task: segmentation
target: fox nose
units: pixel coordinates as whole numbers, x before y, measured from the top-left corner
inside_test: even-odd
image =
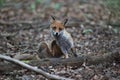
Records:
[[[58,33],[56,33],[56,36],[58,36]]]

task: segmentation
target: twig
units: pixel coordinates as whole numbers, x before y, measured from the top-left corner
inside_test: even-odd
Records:
[[[17,33],[13,32],[15,33],[6,33],[8,32],[4,33],[1,32],[0,35],[2,37],[6,37],[10,36],[11,37],[15,36]]]
[[[4,25],[8,25],[21,24],[31,24],[40,23],[37,21],[6,21],[0,20],[0,24]]]

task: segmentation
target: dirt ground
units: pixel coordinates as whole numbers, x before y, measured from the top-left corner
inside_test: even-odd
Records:
[[[46,0],[17,0],[11,1],[13,0],[8,0],[4,6],[0,8],[0,54],[2,54],[11,53],[11,57],[19,53],[36,54],[37,52],[39,43],[43,41],[49,41],[51,40],[49,36],[50,36],[49,27],[45,27],[49,25],[50,17],[50,15],[53,15],[58,19],[64,20],[62,19],[67,18],[69,19],[67,27],[67,31],[70,32],[74,40],[75,45],[78,55],[84,54],[99,55],[103,55],[103,54],[116,52],[120,53],[120,31],[115,28],[117,28],[116,26],[106,25],[109,20],[109,13],[108,9],[104,6],[103,6],[101,1],[99,0]],[[81,67],[75,69],[69,66],[70,67],[58,66],[46,66],[48,67],[41,66],[45,69],[43,70],[50,72],[51,74],[55,74],[66,77],[75,79],[76,80],[120,80],[120,61],[117,61],[110,64],[108,63],[101,64],[88,66],[90,68],[88,69]],[[3,74],[0,74],[0,80],[47,80],[42,76],[33,72],[31,72],[25,69],[22,69],[22,70],[10,72],[7,72]]]

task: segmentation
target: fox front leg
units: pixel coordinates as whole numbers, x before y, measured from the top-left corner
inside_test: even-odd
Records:
[[[61,50],[63,53],[65,58],[69,58],[68,51],[64,48],[62,46]]]
[[[69,58],[69,57],[67,53],[63,55],[65,55],[65,58]]]
[[[77,52],[76,54],[76,49],[75,48],[71,48],[71,50],[72,54],[76,57],[78,57]]]

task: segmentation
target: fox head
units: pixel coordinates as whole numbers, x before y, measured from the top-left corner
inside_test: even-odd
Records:
[[[63,33],[65,29],[65,24],[67,23],[68,19],[65,19],[63,22],[61,21],[56,20],[55,17],[51,16],[50,25],[51,32],[53,36],[57,37],[63,34]]]

